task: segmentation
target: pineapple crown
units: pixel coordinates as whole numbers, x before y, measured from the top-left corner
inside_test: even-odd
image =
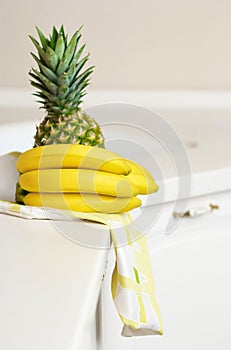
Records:
[[[90,77],[95,66],[92,66],[83,71],[83,68],[89,58],[89,54],[82,58],[80,58],[85,47],[85,44],[78,49],[78,44],[81,37],[80,31],[82,27],[74,33],[69,42],[62,25],[59,31],[54,27],[49,39],[44,36],[40,29],[36,27],[37,32],[40,40],[40,44],[34,37],[29,36],[38,51],[38,57],[33,52],[31,55],[37,63],[39,69],[32,68],[29,74],[34,79],[30,80],[31,85],[39,89],[33,94],[41,99],[37,101],[43,105],[40,107],[46,109],[49,115],[58,116],[62,115],[65,116],[71,115],[79,111],[83,96],[86,95],[86,86],[89,85]]]

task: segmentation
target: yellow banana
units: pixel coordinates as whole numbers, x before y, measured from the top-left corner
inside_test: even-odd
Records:
[[[150,172],[142,166],[130,160],[125,159],[131,169],[131,172],[126,176],[127,180],[128,178],[137,188],[138,186],[139,194],[149,194],[158,191],[159,188],[152,176]]]
[[[74,144],[55,144],[53,145],[41,146],[28,150],[20,155],[17,164],[17,168],[20,173],[24,173],[32,170],[43,169],[61,169],[59,168],[74,169],[80,168],[87,169],[91,169],[109,172],[119,174],[128,174],[131,170],[127,162],[117,154],[105,149],[96,147]]]
[[[141,205],[141,201],[137,197],[125,198],[120,198],[102,195],[90,194],[81,194],[75,193],[61,194],[53,193],[55,194],[39,193],[28,193],[24,198],[24,202],[26,205],[37,206],[43,206],[50,207],[63,210],[68,210],[86,212],[92,212],[115,213],[122,213],[133,209]]]
[[[44,169],[42,170],[35,170],[22,174],[19,179],[19,183],[21,188],[29,192],[43,192],[52,193],[56,192],[73,193],[79,192],[84,193],[94,193],[122,197],[131,197],[138,194],[138,189],[124,176],[106,172],[83,169]]]

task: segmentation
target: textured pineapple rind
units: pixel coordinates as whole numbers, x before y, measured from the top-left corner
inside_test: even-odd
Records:
[[[34,146],[35,147],[47,145],[52,144],[80,144],[100,147],[104,147],[104,137],[100,127],[98,123],[93,118],[89,117],[86,113],[79,112],[75,114],[70,116],[53,116],[47,115],[37,127],[36,131]]]

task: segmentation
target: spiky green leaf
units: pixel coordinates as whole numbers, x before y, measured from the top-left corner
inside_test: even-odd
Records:
[[[82,86],[83,82],[87,82],[91,79],[82,79],[82,78],[81,76],[79,81],[79,79],[77,79],[72,83],[70,87],[70,91],[71,91],[78,90],[76,91],[82,90]]]
[[[44,89],[44,86],[37,82],[33,80],[30,80],[31,85],[42,91],[46,91]]]
[[[66,44],[67,44],[65,32],[64,27],[62,24],[59,31],[59,35],[62,35],[66,46]]]
[[[46,51],[47,43],[47,39],[38,27],[36,27],[37,32],[39,36],[41,44],[42,44],[42,49],[43,47],[44,51]]]
[[[48,100],[53,103],[55,102],[56,104],[57,100],[57,96],[52,95],[52,94],[47,91],[43,89],[44,90],[42,90],[39,92],[34,93],[35,96],[39,96],[40,97],[46,101]]]
[[[55,51],[51,48],[52,47],[47,46],[46,53],[46,62],[47,66],[53,70],[55,73],[59,60],[59,58]]]
[[[57,83],[57,77],[55,73],[50,69],[42,64],[38,57],[32,53],[31,54],[32,56],[37,63],[41,71],[46,77],[52,81],[52,82]]]
[[[40,72],[35,69],[32,69],[34,73],[35,76],[40,80],[41,84],[43,84],[48,90],[50,92],[55,95],[57,95],[58,91],[58,89],[57,85],[52,82],[47,78]]]
[[[59,34],[58,37],[55,48],[55,52],[59,58],[59,60],[61,60],[65,51],[65,44],[64,39],[62,34]]]
[[[81,70],[84,66],[88,60],[89,58],[89,54],[87,55],[79,61],[77,65],[75,66],[74,71],[72,75],[73,76],[69,78],[70,80],[71,85],[72,83],[76,78],[80,72]]]
[[[45,85],[44,85],[36,74],[35,74],[31,72],[33,71],[29,72],[29,74],[34,80],[34,81],[39,83],[40,85],[41,83],[41,89],[39,90],[47,89]]]
[[[59,96],[57,97],[64,98],[68,95],[69,91],[69,89],[67,85],[66,84],[62,84],[64,85],[59,86],[57,95]]]
[[[71,91],[66,98],[67,101],[73,101],[74,97],[75,99],[76,92],[75,91]]]
[[[86,45],[85,43],[77,52],[74,57],[71,63],[71,65],[76,66],[76,64],[77,64],[80,57]]]
[[[29,37],[35,46],[38,52],[40,59],[43,62],[41,63],[46,63],[46,54],[42,47],[39,44],[37,40],[33,37],[29,35]]]
[[[59,75],[63,73],[67,70],[70,63],[75,53],[78,42],[81,36],[78,29],[78,31],[75,32],[70,41],[66,49],[62,59],[59,63],[57,70],[57,74]]]
[[[85,90],[83,91],[80,93],[79,92],[77,97],[75,96],[76,101],[77,99],[78,107],[82,102],[83,100],[82,99],[87,93]]]
[[[90,79],[88,79],[84,80],[81,84],[78,85],[78,89],[76,89],[76,96],[80,95],[80,93],[85,87],[89,85]]]
[[[57,42],[58,32],[55,26],[53,26],[52,35],[50,37],[50,47],[54,50],[55,50],[56,42]]]
[[[69,79],[68,75],[64,72],[64,73],[60,75],[57,82],[59,86],[61,85],[65,85],[64,84],[69,87]]]
[[[89,78],[93,71],[94,67],[92,67],[94,66],[90,67],[81,74],[80,74],[77,76],[76,77],[72,85],[71,86],[74,84],[75,86],[79,86],[82,82],[88,78]]]

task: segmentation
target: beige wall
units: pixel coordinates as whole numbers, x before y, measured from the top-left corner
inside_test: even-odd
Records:
[[[92,81],[92,87],[118,88],[231,88],[231,0],[119,0],[115,1],[105,0],[94,1],[86,0],[46,0],[0,0],[1,7],[0,22],[0,31],[1,35],[0,44],[0,86],[17,86],[28,87],[28,71],[32,63],[29,53],[33,48],[27,34],[35,35],[34,25],[39,26],[46,34],[50,31],[53,24],[59,26],[62,22],[70,34],[83,23],[83,37],[87,44],[87,50],[91,52],[91,63],[96,66]]]

